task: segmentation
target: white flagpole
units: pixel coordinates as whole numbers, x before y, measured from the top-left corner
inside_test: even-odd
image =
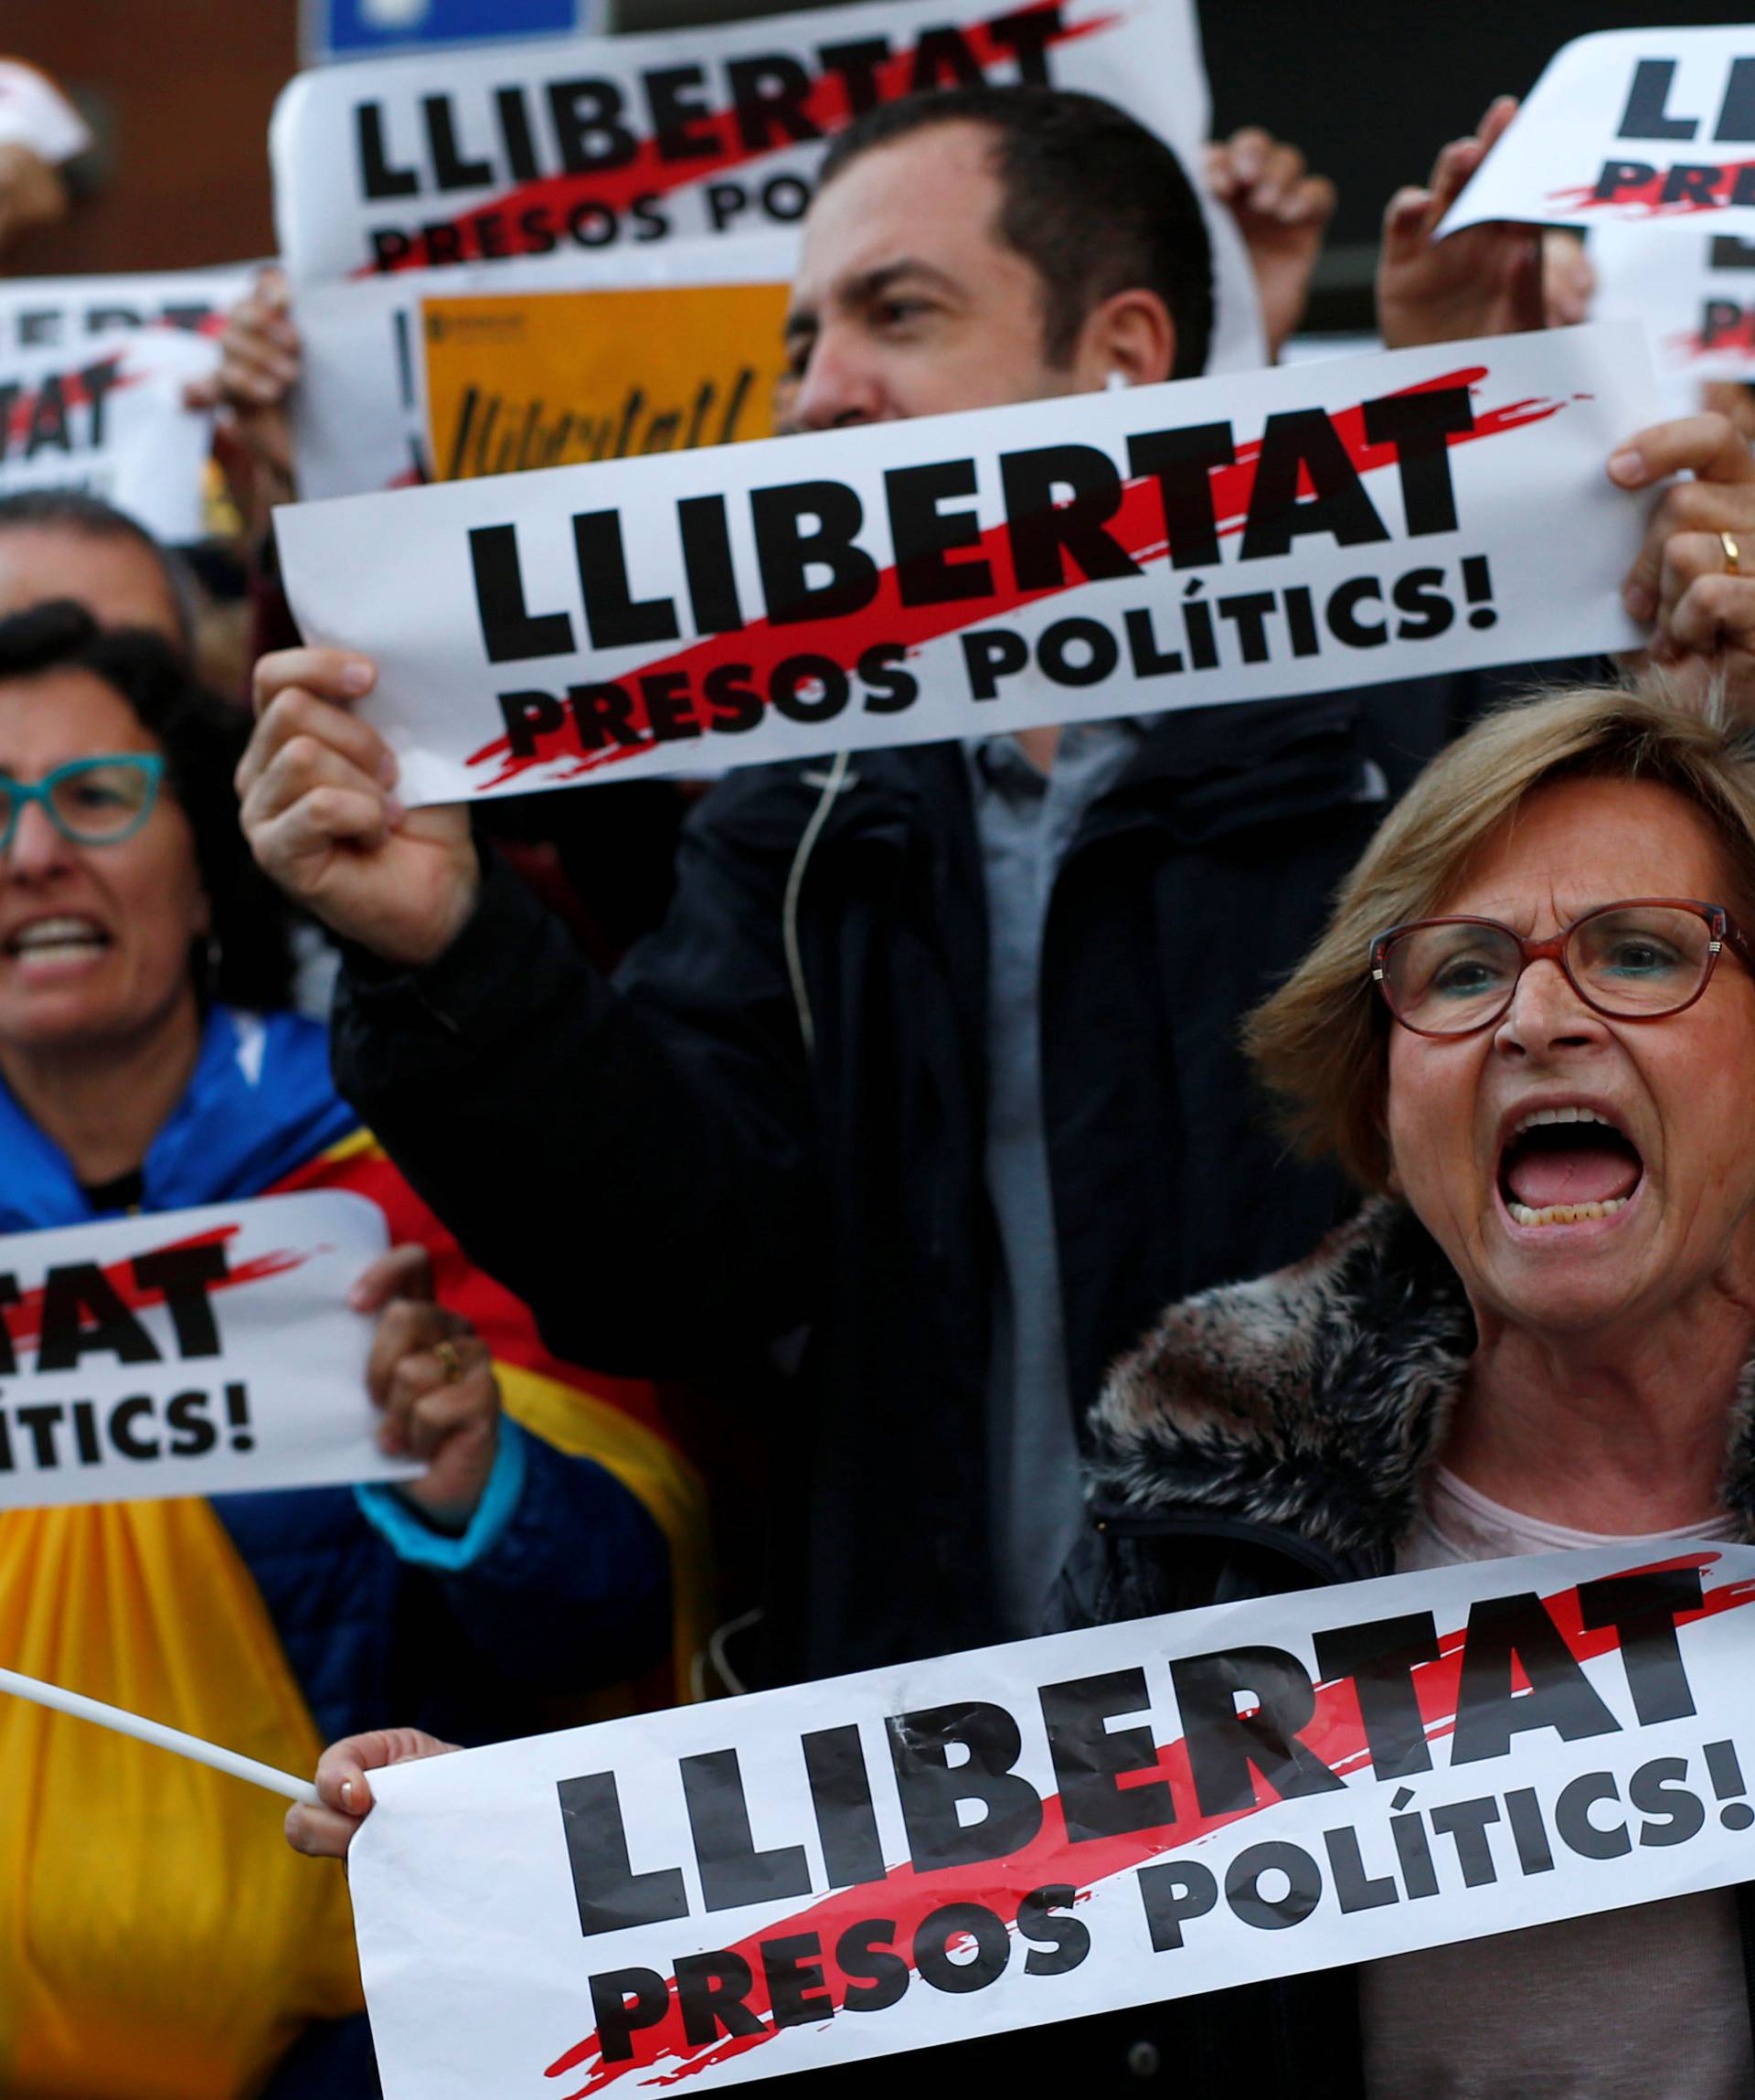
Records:
[[[296,1801],[315,1805],[319,1798],[312,1784],[255,1760],[208,1743],[192,1735],[90,1698],[0,1668],[0,1690],[159,1747]]]

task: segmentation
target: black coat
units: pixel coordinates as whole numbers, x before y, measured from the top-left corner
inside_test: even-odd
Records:
[[[560,927],[503,870],[491,873],[479,911],[444,958],[412,976],[375,979],[357,957],[344,974],[334,1039],[340,1086],[473,1259],[530,1303],[556,1352],[616,1372],[684,1376],[804,1328],[809,1344],[779,1419],[759,1426],[774,1453],[770,1678],[822,1675],[977,1645],[995,1636],[989,1574],[985,1408],[998,1244],[984,1182],[986,943],[983,875],[963,752],[943,745],[857,754],[816,838],[796,902],[797,953],[816,1042],[807,1056],[783,939],[787,885],[827,775],[821,763],[740,773],[720,784],[685,830],[674,908],[611,982],[584,963]],[[1464,680],[1341,697],[1177,714],[1154,726],[1123,777],[1089,810],[1057,878],[1045,937],[1041,1008],[1045,1115],[1060,1256],[1071,1403],[1081,1420],[1107,1366],[1168,1299],[1292,1257],[1340,1214],[1337,1182],[1289,1162],[1253,1092],[1235,1039],[1239,1018],[1303,953],[1385,805],[1384,784],[1444,740]]]

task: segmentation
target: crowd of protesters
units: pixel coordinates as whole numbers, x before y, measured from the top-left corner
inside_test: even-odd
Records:
[[[0,1517],[0,1659],[299,1770],[317,1766],[323,1804],[287,1819],[299,1851],[342,1855],[386,1763],[676,1698],[823,1677],[1073,1626],[1558,1545],[1749,1534],[1755,1516],[1745,1404],[1755,1352],[1755,1167],[1743,1102],[1755,1046],[1755,585],[1734,549],[1755,541],[1755,466],[1740,399],[1624,436],[1603,476],[1653,496],[1643,548],[1618,587],[1652,644],[1629,664],[1530,665],[736,771],[712,785],[624,784],[470,813],[402,807],[362,655],[299,644],[274,584],[269,503],[294,495],[285,408],[302,378],[296,307],[271,270],[229,320],[217,378],[261,646],[248,694],[211,691],[201,575],[128,517],[77,494],[0,496],[0,1214],[11,1232],[295,1189],[355,1188],[389,1217],[394,1251],[359,1280],[383,1448],[429,1461],[410,1484],[14,1511]],[[1193,167],[1120,110],[1049,87],[959,87],[878,106],[839,134],[821,165],[789,304],[779,424],[803,432],[1138,386],[1199,376],[1213,330],[1213,264],[1196,185],[1236,217],[1274,356],[1296,330],[1335,197],[1294,146],[1248,129]],[[16,1813],[0,1826],[0,2089],[23,2095],[367,2097],[377,2091],[340,1877],[263,1840],[273,1805],[35,1709],[5,1708],[0,1762]],[[1513,1935],[952,2049],[945,2073],[1210,2092],[1726,2096],[1752,2092],[1750,1888]],[[1515,113],[1505,101],[1387,207],[1377,293],[1388,348],[1576,322],[1590,293],[1577,248],[1503,224],[1438,240],[1438,222]],[[0,147],[0,237],[66,208],[54,162]],[[1660,1934],[1683,2014],[1656,2029],[1625,2020]],[[1596,1230],[1609,1254],[1569,1268],[1553,1235]],[[816,2076],[886,2084],[886,2063]]]

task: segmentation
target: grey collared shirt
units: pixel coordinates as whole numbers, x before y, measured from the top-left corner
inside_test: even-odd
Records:
[[[1044,775],[1008,735],[966,745],[984,876],[989,942],[986,1044],[989,1072],[984,1172],[1004,1258],[993,1302],[989,1425],[990,1520],[995,1593],[1005,1635],[1019,1638],[1040,1631],[1043,1604],[1077,1532],[1080,1508],[1080,1460],[1068,1382],[1059,1270],[1042,1101],[1039,991],[1044,930],[1056,876],[1087,809],[1120,777],[1151,724],[1133,719],[1063,729],[1051,774]]]

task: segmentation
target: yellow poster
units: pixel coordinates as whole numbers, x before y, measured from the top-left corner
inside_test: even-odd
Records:
[[[781,282],[427,298],[421,304],[429,448],[434,479],[450,480],[761,438],[772,434],[774,389],[784,369],[782,333],[788,288]]]

